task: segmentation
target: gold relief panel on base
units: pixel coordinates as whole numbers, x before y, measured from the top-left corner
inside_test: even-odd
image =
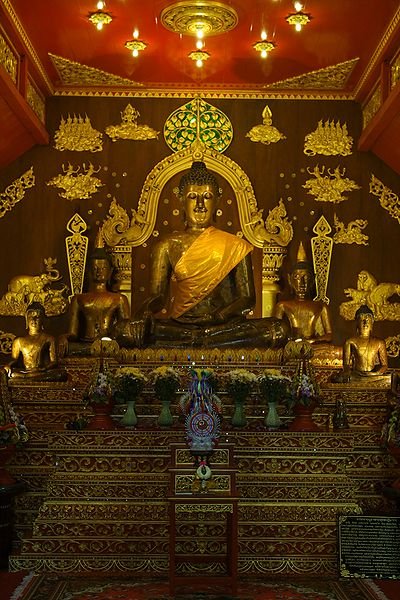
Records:
[[[137,473],[151,473],[153,474],[166,472],[169,466],[169,457],[145,456],[134,456],[131,454],[128,456],[120,456],[117,452],[115,456],[103,455],[97,457],[85,455],[79,456],[66,456],[58,455],[57,462],[58,470],[67,473],[94,473],[92,474],[108,472],[114,475],[121,474],[130,478]]]
[[[193,556],[206,554],[208,556],[226,554],[227,549],[226,542],[215,539],[203,539],[183,540],[176,540],[176,559],[179,560],[179,555],[191,555]]]
[[[175,462],[176,466],[190,465],[191,467],[194,463],[194,459],[188,448],[177,448],[175,452]],[[216,465],[225,465],[229,463],[229,450],[218,448],[213,451],[211,460],[214,469]]]
[[[33,537],[75,537],[79,534],[79,537],[102,537],[128,539],[158,538],[165,539],[168,535],[168,530],[167,523],[134,523],[120,522],[112,523],[108,522],[94,521],[76,523],[66,523],[58,522],[52,523],[40,522],[36,519],[33,528]]]
[[[94,519],[100,521],[112,521],[117,522],[126,521],[126,515],[129,514],[132,519],[138,522],[142,520],[166,521],[168,517],[168,507],[166,503],[148,502],[150,501],[143,502],[139,499],[127,500],[123,502],[117,501],[111,503],[107,502],[85,503],[82,504],[80,501],[67,503],[60,501],[47,502],[40,507],[39,518],[44,521],[55,519],[61,521],[65,519],[73,521],[78,520],[84,520],[91,521]]]
[[[46,538],[29,541],[25,540],[22,543],[21,553],[31,554],[29,553],[60,555],[60,556],[86,554],[94,554],[99,553],[113,555],[125,555],[131,553],[135,555],[164,554],[168,553],[169,543],[168,539],[164,539],[159,541],[142,539],[138,540],[103,539],[98,536],[94,539],[88,538],[71,539],[67,538],[50,539]]]
[[[323,475],[327,475],[344,474],[349,458],[345,456],[334,456],[314,458],[301,456],[301,457],[292,456],[276,457],[265,457],[248,456],[237,459],[237,465],[242,478],[245,473],[247,478],[250,474],[263,475],[267,475],[276,474],[280,476],[285,474],[308,475],[312,475],[316,473]]]
[[[138,484],[132,485],[131,481],[127,482],[123,484],[119,482],[114,484],[105,481],[97,483],[92,482],[89,487],[87,483],[77,484],[72,484],[51,481],[48,485],[48,494],[49,498],[64,498],[73,499],[89,497],[104,501],[104,499],[111,501],[123,497],[128,499],[137,498],[162,498],[167,496],[167,482],[164,487],[157,483]]]
[[[294,502],[331,502],[335,501],[342,502],[352,500],[355,495],[354,485],[346,484],[340,484],[336,481],[332,481],[331,485],[311,484],[301,483],[293,481],[293,485],[287,485],[284,480],[274,483],[268,483],[255,481],[250,479],[248,482],[240,481],[238,485],[242,499],[248,498],[257,499],[269,498],[270,499]]]
[[[265,521],[273,526],[278,522],[283,521],[290,525],[293,520],[293,527],[297,527],[297,522],[303,523],[307,521],[312,522],[336,522],[336,517],[338,513],[343,514],[358,514],[362,511],[358,506],[353,503],[333,503],[296,505],[296,504],[282,506],[278,504],[264,503],[259,504],[245,503],[240,503],[238,508],[239,516],[239,522],[245,523],[250,522]]]
[[[317,540],[309,541],[307,540],[287,541],[267,539],[266,540],[254,539],[247,542],[239,540],[239,551],[240,555],[259,555],[257,556],[274,555],[284,557],[294,555],[307,555],[310,559],[313,555],[316,557],[331,555],[336,555],[337,547],[336,539],[322,542]]]
[[[226,574],[226,564],[219,562],[196,563],[179,561],[179,562],[176,566],[176,574],[181,575],[197,575],[204,574],[208,576],[215,575],[221,575]]]
[[[268,522],[255,523],[253,522],[239,524],[239,538],[244,542],[249,538],[249,543],[255,539],[267,538],[271,540],[294,539],[336,539],[337,532],[336,517],[338,512],[335,508],[335,512],[332,516],[332,522],[329,524],[325,523],[290,523],[286,521],[282,523]],[[286,507],[286,511],[291,510]]]
[[[238,564],[238,571],[247,575],[254,574],[264,574],[269,576],[274,575],[326,575],[337,576],[337,556],[329,558],[312,558],[309,560],[296,557],[289,557],[262,559],[254,559],[247,557],[240,557]]]
[[[37,572],[72,573],[91,572],[95,574],[101,573],[145,573],[153,575],[158,574],[166,574],[168,571],[168,562],[166,558],[162,557],[140,558],[128,557],[102,557],[95,554],[93,557],[75,558],[38,558],[33,555],[22,558],[18,556],[10,557],[9,568],[11,572],[16,571],[25,570]]]
[[[175,493],[178,494],[186,492],[192,492],[195,479],[195,475],[176,475],[175,480]],[[213,483],[212,492],[213,493],[230,492],[231,486],[231,477],[228,475],[219,475],[213,474],[212,476],[211,483]]]
[[[235,431],[234,436],[236,451],[241,456],[241,448],[247,452],[250,447],[253,454],[269,451],[275,451],[281,455],[283,450],[293,452],[299,451],[300,452],[310,451],[315,453],[315,451],[344,450],[351,451],[353,446],[353,432],[341,433],[340,437],[336,433],[332,433],[321,431],[316,437],[314,433],[302,432],[247,432]]]

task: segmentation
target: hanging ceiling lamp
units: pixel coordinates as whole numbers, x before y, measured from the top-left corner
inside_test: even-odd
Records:
[[[267,40],[267,33],[264,29],[261,33],[261,41],[257,42],[253,44],[253,48],[258,52],[260,53],[261,58],[267,58],[267,57],[269,53],[270,52],[276,48],[276,44],[274,42],[270,41]]]
[[[88,18],[98,30],[102,30],[104,25],[107,25],[112,22],[112,17],[109,13],[104,11],[105,5],[105,0],[99,0],[97,3],[97,11],[90,13]]]
[[[294,26],[296,31],[301,31],[302,27],[308,23],[309,23],[311,19],[311,15],[301,11],[304,7],[302,3],[298,1],[294,1],[294,7],[296,11],[295,13],[290,13],[286,20],[289,24]]]

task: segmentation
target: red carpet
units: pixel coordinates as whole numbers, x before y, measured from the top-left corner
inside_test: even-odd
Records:
[[[276,581],[244,582],[239,585],[238,595],[234,598],[228,594],[209,589],[202,592],[181,591],[173,597],[169,596],[167,582],[147,582],[127,579],[78,577],[64,577],[47,574],[35,576],[15,590],[12,595],[4,595],[6,588],[2,584],[8,577],[15,578],[14,583],[21,584],[23,577],[19,574],[0,574],[0,600],[51,600],[215,600],[400,600],[400,582],[389,582],[392,592],[387,596],[382,588],[374,584],[370,587],[367,581],[349,579],[338,581],[319,580],[295,581]]]

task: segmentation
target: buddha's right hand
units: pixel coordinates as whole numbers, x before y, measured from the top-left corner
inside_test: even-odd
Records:
[[[152,323],[152,317],[150,313],[145,313],[141,319],[135,319],[130,322],[130,334],[133,342],[136,347],[140,348],[144,346],[147,340],[148,335],[151,329]]]
[[[62,358],[66,356],[68,352],[68,336],[64,334],[59,336],[58,341],[58,355],[61,359]]]

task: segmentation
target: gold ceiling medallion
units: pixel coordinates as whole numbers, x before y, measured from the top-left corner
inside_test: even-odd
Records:
[[[142,84],[107,72],[96,68],[92,67],[49,53],[49,55],[58,74],[62,85],[83,86],[131,87],[137,87],[142,86]]]
[[[349,222],[347,226],[339,220],[336,214],[334,214],[334,224],[336,231],[333,237],[334,244],[351,244],[368,245],[369,237],[361,232],[368,224],[368,220],[358,219]]]
[[[371,174],[370,186],[369,190],[371,194],[379,198],[380,204],[390,215],[400,223],[400,206],[399,197],[389,188],[382,183],[378,178]]]
[[[129,103],[121,113],[122,121],[120,125],[111,125],[105,128],[105,132],[114,142],[118,139],[137,140],[157,139],[159,132],[146,125],[138,125],[137,120],[140,115],[139,111],[130,104]]]
[[[314,300],[320,300],[329,305],[330,300],[326,294],[329,276],[333,244],[333,240],[329,235],[332,230],[326,218],[322,215],[313,228],[313,232],[317,235],[311,239],[311,245],[315,275],[316,293]]]
[[[84,277],[88,245],[88,237],[83,235],[87,228],[87,224],[79,214],[75,213],[72,218],[68,221],[66,228],[72,235],[66,237],[65,241],[71,290],[70,299],[74,295],[82,292],[83,288]]]
[[[164,128],[164,138],[169,148],[174,152],[182,150],[189,147],[195,140],[200,140],[205,146],[213,149],[219,152],[224,152],[230,144],[233,138],[233,127],[228,117],[221,111],[197,96],[195,99],[180,107],[170,114],[165,123]]]
[[[102,238],[109,248],[120,244],[132,246],[140,245],[136,242],[141,239],[145,225],[149,223],[145,218],[145,206],[141,205],[137,210],[131,209],[132,215],[130,218],[125,209],[118,204],[114,197],[109,208],[109,213],[99,231]]]
[[[375,320],[387,320],[396,321],[400,320],[400,303],[393,302],[389,302],[391,297],[400,295],[400,284],[396,283],[378,283],[375,277],[367,271],[363,270],[358,274],[357,283],[357,289],[349,288],[344,290],[345,295],[352,299],[339,305],[339,312],[342,317],[347,320],[353,320],[356,312],[361,305],[366,305],[370,307],[374,314]]]
[[[340,172],[340,166],[336,167],[333,171],[328,168],[327,175],[324,175],[325,170],[325,166],[319,167],[318,165],[313,169],[307,168],[308,173],[316,178],[314,179],[308,179],[302,187],[308,190],[308,194],[312,195],[316,201],[324,202],[339,203],[349,198],[342,193],[362,188],[353,181],[343,176],[346,170],[343,166],[342,172]]]
[[[89,117],[86,114],[85,118],[79,115],[72,118],[69,114],[66,120],[62,116],[60,125],[54,136],[55,148],[60,151],[68,150],[75,151],[85,151],[98,152],[102,150],[102,133],[92,127]]]
[[[279,132],[277,128],[272,125],[272,113],[267,104],[262,113],[263,123],[259,125],[253,127],[246,135],[248,137],[254,142],[260,142],[267,145],[273,143],[280,141],[282,139],[286,139],[286,136]]]
[[[65,191],[58,194],[61,197],[69,200],[88,199],[98,190],[97,188],[104,185],[98,177],[93,176],[94,173],[98,173],[100,170],[100,166],[96,171],[90,162],[88,168],[84,163],[82,166],[82,171],[80,174],[81,167],[79,166],[75,169],[69,162],[67,168],[63,163],[62,167],[64,174],[59,174],[47,182],[46,185],[56,187]]]
[[[193,36],[200,37],[210,36],[225,33],[235,28],[238,23],[238,16],[235,10],[231,6],[212,0],[184,0],[167,6],[161,13],[160,18],[162,25],[167,29],[176,33]]]
[[[330,155],[340,155],[345,156],[350,155],[353,141],[352,137],[348,135],[347,125],[345,124],[342,126],[339,121],[336,122],[327,120],[323,123],[320,119],[316,130],[305,136],[304,153],[308,156],[314,156],[318,154],[329,156]]]
[[[11,211],[14,206],[25,196],[25,190],[34,186],[35,182],[35,177],[33,173],[33,167],[32,167],[24,173],[21,177],[15,180],[9,185],[6,188],[4,192],[0,193],[0,219],[4,216],[7,211]]]
[[[265,86],[266,88],[271,89],[275,88],[286,89],[344,89],[348,79],[359,59],[358,58],[347,61],[328,67],[306,73],[302,75],[273,83]]]

